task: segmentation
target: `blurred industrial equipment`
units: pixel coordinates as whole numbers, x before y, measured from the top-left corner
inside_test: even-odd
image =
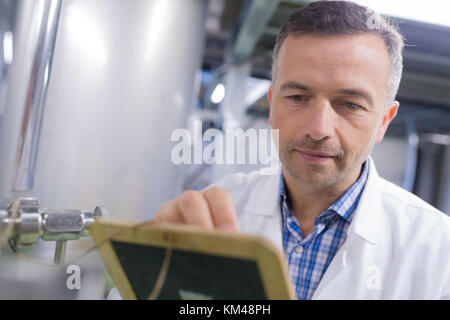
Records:
[[[33,249],[36,247],[40,239],[47,241],[56,241],[56,246],[54,258],[54,264],[64,263],[66,244],[67,240],[77,240],[81,237],[89,235],[87,229],[97,218],[106,216],[106,212],[104,208],[100,207],[96,207],[92,212],[73,209],[74,210],[48,210],[40,208],[38,200],[33,198],[18,198],[13,201],[7,202],[0,206],[0,248],[2,248],[7,240],[14,252]]]
[[[95,1],[75,0],[0,0],[0,200],[8,199],[2,208],[0,222],[2,229],[14,225],[9,242],[13,250],[33,249],[20,259],[8,246],[4,246],[0,258],[0,298],[104,298],[105,274],[99,257],[93,252],[78,262],[82,270],[82,289],[73,291],[67,289],[63,258],[65,252],[67,261],[90,248],[92,244],[85,231],[99,211],[90,212],[83,210],[100,204],[108,209],[111,217],[133,220],[146,220],[152,218],[162,202],[181,192],[185,169],[174,164],[170,159],[170,134],[177,128],[186,127],[188,116],[192,110],[199,86],[206,12],[206,0],[169,1],[165,0],[99,0]],[[52,211],[40,208],[83,208],[79,210]],[[52,260],[60,263],[60,269],[43,266]]]

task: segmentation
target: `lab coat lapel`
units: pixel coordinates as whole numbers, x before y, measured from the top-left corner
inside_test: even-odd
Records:
[[[377,263],[377,245],[378,237],[382,236],[381,219],[382,206],[380,192],[378,183],[379,177],[372,159],[370,157],[370,165],[369,176],[365,187],[347,234],[347,238],[344,244],[337,253],[330,264],[313,296],[313,299],[376,299],[377,290],[368,290],[367,285],[368,281],[367,277],[371,275],[371,267]]]
[[[281,215],[279,201],[279,187],[281,170],[280,170],[269,176],[260,176],[257,183],[248,190],[248,201],[243,209],[244,214],[240,218],[242,226],[245,226],[245,229],[241,231],[266,237],[282,251]]]

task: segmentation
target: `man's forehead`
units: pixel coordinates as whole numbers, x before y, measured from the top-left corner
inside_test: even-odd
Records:
[[[283,81],[308,78],[308,80],[317,80],[328,84],[332,82],[339,86],[338,82],[343,82],[345,87],[349,85],[352,87],[359,83],[366,82],[369,86],[370,82],[377,87],[385,89],[388,83],[390,68],[390,61],[386,46],[379,36],[371,34],[360,34],[345,36],[335,36],[289,35],[282,44],[276,63],[276,77]]]

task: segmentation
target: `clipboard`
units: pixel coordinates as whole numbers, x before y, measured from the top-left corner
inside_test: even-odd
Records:
[[[99,219],[88,228],[92,238],[107,270],[123,299],[202,300],[267,300],[285,300],[296,299],[289,277],[285,260],[280,251],[268,240],[262,237],[216,230],[209,230],[185,225],[151,222],[139,223]]]

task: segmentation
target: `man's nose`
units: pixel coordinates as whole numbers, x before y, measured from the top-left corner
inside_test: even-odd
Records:
[[[308,111],[309,111],[306,121],[306,134],[310,136],[313,140],[318,141],[328,138],[332,135],[333,131],[333,120],[334,110],[329,102],[325,101],[317,101],[311,105]]]

